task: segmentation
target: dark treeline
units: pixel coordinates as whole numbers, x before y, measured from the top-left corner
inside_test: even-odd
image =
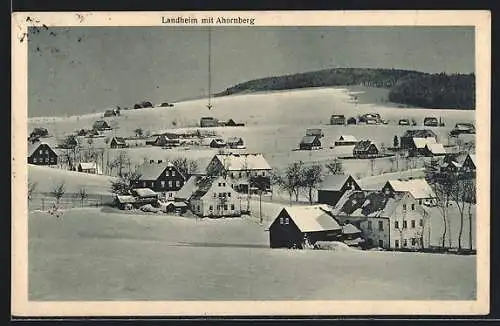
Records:
[[[475,81],[474,74],[459,74],[447,75],[443,73],[439,74],[429,74],[416,71],[393,69],[349,68],[337,68],[333,69],[262,78],[240,83],[214,96],[223,96],[241,93],[245,93],[315,87],[342,86],[359,85],[386,88],[390,89],[389,100],[393,102],[430,108],[450,108],[475,109]]]

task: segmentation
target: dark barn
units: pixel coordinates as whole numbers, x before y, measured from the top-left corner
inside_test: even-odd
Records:
[[[345,125],[346,123],[346,119],[344,115],[332,115],[330,119],[330,124],[333,125]]]
[[[354,178],[350,175],[328,175],[325,179],[318,190],[318,202],[321,204],[325,204],[335,206],[344,193],[348,190],[361,190],[360,186],[356,182]]]
[[[371,158],[375,157],[379,155],[379,151],[376,145],[369,140],[363,140],[358,142],[355,146],[353,150],[353,155],[354,157],[363,159],[364,158]]]
[[[318,136],[304,136],[301,141],[299,145],[299,148],[302,150],[307,150],[320,149],[321,147],[321,142]]]
[[[28,143],[28,156],[27,158],[28,164],[43,165],[57,165],[58,160],[58,156],[52,148],[48,144],[44,143],[37,142],[35,143]]]
[[[312,246],[316,241],[336,241],[341,238],[342,228],[334,218],[325,210],[318,206],[298,206],[283,208],[269,228],[270,244],[270,248],[303,248],[308,245]]]

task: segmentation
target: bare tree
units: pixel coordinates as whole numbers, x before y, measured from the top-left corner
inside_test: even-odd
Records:
[[[197,161],[185,158],[186,157],[178,157],[172,161],[172,163],[177,169],[177,170],[187,178],[198,169],[198,165]]]
[[[130,194],[130,192],[134,187],[135,183],[140,179],[141,175],[139,174],[137,170],[136,170],[129,173],[125,176],[126,175],[121,175],[118,180],[115,180],[111,181],[111,192],[118,195],[126,195]]]
[[[137,138],[138,137],[142,137],[144,133],[142,128],[138,128],[134,130],[134,132]]]
[[[286,191],[289,196],[290,207],[291,205],[292,207],[292,198],[294,193],[295,187],[295,182],[292,178],[288,178],[284,172],[283,174],[278,170],[273,170],[271,176],[272,183],[278,186],[280,190]]]
[[[341,159],[335,158],[334,159],[326,163],[325,166],[327,170],[327,172],[334,175],[341,174],[343,173],[343,168]]]
[[[469,249],[471,252],[473,248],[472,245],[473,237],[472,232],[473,228],[472,217],[472,208],[476,203],[476,183],[474,179],[470,179],[468,184],[467,187],[467,191],[470,195],[467,208],[469,225]]]
[[[251,185],[257,189],[259,197],[259,211],[260,223],[264,222],[263,221],[262,212],[262,195],[264,191],[268,188],[269,184],[269,179],[263,176],[251,176],[250,181],[250,185]]]
[[[63,182],[61,182],[55,186],[51,192],[51,193],[56,199],[56,205],[59,206],[60,200],[64,195],[65,193],[65,183]]]
[[[314,165],[307,167],[303,167],[301,175],[301,185],[307,189],[309,202],[312,206],[313,200],[313,190],[320,184],[323,179],[323,173],[321,165],[314,164]]]

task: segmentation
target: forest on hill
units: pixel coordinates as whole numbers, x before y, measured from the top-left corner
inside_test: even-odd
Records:
[[[247,81],[228,88],[214,96],[223,96],[246,93],[316,87],[347,86],[359,85],[373,87],[385,88],[389,89],[388,101],[402,104],[427,108],[448,109],[475,109],[475,74],[432,74],[409,70],[391,69],[356,68],[335,68],[330,69],[279,76],[274,76]]]

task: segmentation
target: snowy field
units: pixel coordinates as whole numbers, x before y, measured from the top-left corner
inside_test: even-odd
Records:
[[[407,129],[422,128],[423,119],[427,116],[442,117],[447,127],[432,127],[441,142],[448,145],[448,134],[457,122],[474,122],[475,111],[458,110],[400,109],[393,104],[380,101],[378,91],[374,97],[373,89],[356,87],[354,91],[347,88],[318,88],[255,94],[239,95],[215,98],[213,110],[208,110],[204,99],[177,103],[171,108],[162,107],[122,111],[122,117],[105,118],[115,129],[107,133],[107,137],[118,136],[133,136],[135,129],[140,128],[151,133],[162,131],[196,127],[201,117],[212,116],[222,120],[233,119],[237,122],[247,123],[244,127],[225,127],[209,128],[216,131],[223,137],[239,136],[244,139],[248,152],[262,152],[273,167],[282,168],[290,162],[302,160],[306,162],[323,162],[336,156],[342,156],[346,154],[330,148],[336,139],[343,134],[353,135],[359,139],[370,139],[386,147],[392,146],[394,135],[401,136]],[[46,117],[30,118],[28,128],[46,127],[52,135],[61,138],[66,134],[82,128],[91,128],[94,121],[100,118],[101,113],[67,117]],[[208,149],[200,150],[164,150],[160,148],[133,148],[125,150],[134,163],[141,163],[145,156],[164,158],[180,156],[193,157],[201,159],[211,157],[215,151]],[[382,118],[389,121],[389,125],[366,125],[340,126],[328,125],[331,114],[343,114],[348,117],[370,112],[381,113]],[[315,151],[295,151],[307,128],[322,128],[324,135],[322,142],[323,149]],[[369,176],[370,164],[367,160],[350,160],[346,165],[346,169],[354,175]],[[389,172],[388,160],[378,161],[374,167],[374,173]],[[419,124],[415,127],[398,126],[397,121],[401,118],[413,118]],[[354,103],[351,98],[354,93],[359,97],[358,104]],[[120,151],[112,150],[109,155],[115,155]]]
[[[268,234],[263,227],[248,219],[199,220],[172,216],[152,216],[103,213],[98,209],[76,209],[66,212],[59,221],[47,213],[33,212],[29,215],[29,300],[266,300],[309,299],[338,300],[475,300],[475,256],[465,256],[413,253],[345,251],[309,251],[268,249]]]

